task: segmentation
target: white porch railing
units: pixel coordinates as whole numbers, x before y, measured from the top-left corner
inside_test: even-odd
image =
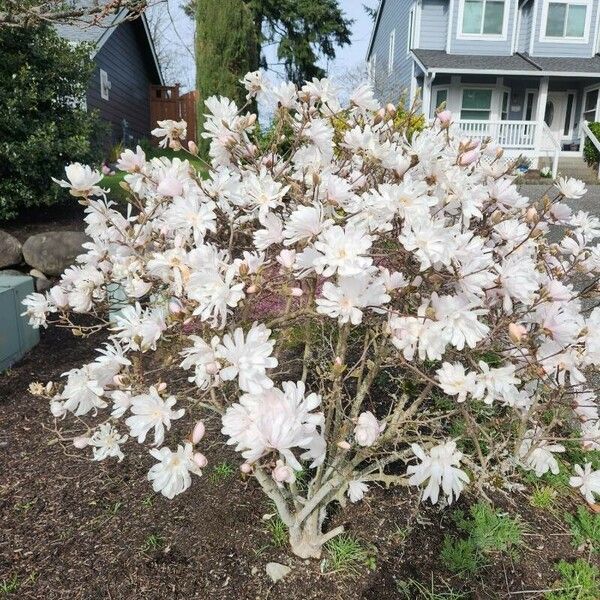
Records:
[[[545,122],[504,120],[500,121],[468,120],[458,120],[454,123],[465,137],[481,140],[490,138],[506,150],[519,153],[537,159],[544,155],[552,158],[552,175],[556,178],[558,167],[558,162],[560,151],[560,145],[548,127]]]
[[[581,133],[582,137],[581,142],[581,151],[583,152],[585,141],[586,136],[590,141],[596,148],[600,153],[600,142],[596,136],[592,131],[589,126],[588,122],[584,120],[581,125]],[[599,163],[598,172],[598,178],[600,181],[600,165]]]

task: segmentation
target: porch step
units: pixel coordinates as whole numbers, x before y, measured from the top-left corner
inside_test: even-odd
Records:
[[[599,184],[598,171],[588,166],[582,157],[560,157],[558,165],[558,175],[572,177],[582,180],[587,183]],[[552,160],[548,158],[540,158],[539,163],[540,169],[546,166],[552,167]]]

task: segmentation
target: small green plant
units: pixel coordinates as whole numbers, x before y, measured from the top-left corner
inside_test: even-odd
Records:
[[[36,504],[37,500],[37,498],[35,498],[31,500],[26,502],[19,502],[15,504],[15,510],[26,513]]]
[[[142,505],[147,508],[149,508],[153,506],[154,498],[154,496],[150,495],[149,495],[142,501]]]
[[[342,534],[328,541],[325,546],[327,557],[322,561],[321,568],[323,572],[344,572],[353,574],[357,574],[361,566],[365,566],[370,569],[374,568],[375,564],[375,558],[372,552],[370,552],[355,538],[347,534]]]
[[[596,553],[600,553],[600,514],[591,514],[585,507],[580,506],[575,515],[569,514],[565,515],[565,519],[570,526],[573,544],[577,547],[589,547],[592,552]]]
[[[16,592],[20,587],[20,583],[18,575],[14,574],[8,579],[3,579],[0,583],[0,594],[7,595]]]
[[[484,566],[484,557],[478,549],[475,543],[471,538],[461,539],[455,539],[449,536],[445,536],[441,554],[442,563],[450,571],[457,574],[474,574]]]
[[[164,538],[159,534],[150,534],[146,539],[143,544],[141,548],[142,552],[157,551],[163,548],[165,544]]]
[[[505,514],[497,512],[490,506],[481,502],[472,506],[470,510],[470,518],[466,518],[462,511],[455,511],[454,519],[459,529],[467,534],[466,538],[456,540],[449,536],[445,538],[441,554],[442,562],[450,571],[461,574],[473,574],[486,564],[486,555],[497,553],[505,553],[514,557],[522,543],[522,528],[519,522]]]
[[[587,163],[592,166],[597,165],[600,161],[600,152],[592,143],[586,136],[583,150],[584,158]],[[600,122],[593,122],[588,124],[592,132],[596,137],[600,136]]]
[[[598,600],[600,597],[600,575],[597,567],[589,564],[588,562],[582,559],[578,559],[575,563],[569,563],[565,561],[560,561],[556,568],[561,577],[560,581],[556,584],[555,589],[544,596],[545,600]]]
[[[227,461],[223,461],[223,462],[219,464],[214,466],[212,471],[210,475],[210,481],[215,484],[219,484],[226,480],[234,474],[234,469]]]
[[[106,506],[105,510],[108,514],[110,516],[116,516],[120,510],[122,506],[122,502],[118,501]]]
[[[530,505],[536,508],[551,510],[554,506],[557,495],[557,491],[553,487],[546,485],[542,486],[536,487],[530,498]]]
[[[454,590],[446,583],[442,582],[441,589],[436,589],[432,572],[431,577],[431,584],[427,586],[411,578],[407,580],[403,580],[397,581],[397,586],[398,590],[402,595],[401,597],[407,600],[462,600],[469,597],[465,592],[461,592]]]
[[[281,518],[277,514],[267,521],[267,525],[266,527],[271,539],[271,544],[276,547],[282,547],[286,545],[288,537],[287,527]]]

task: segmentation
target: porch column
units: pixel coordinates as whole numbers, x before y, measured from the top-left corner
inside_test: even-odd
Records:
[[[541,78],[539,86],[536,109],[536,125],[534,145],[534,156],[533,168],[539,168],[539,157],[541,153],[542,139],[542,130],[547,102],[549,82],[549,77],[546,76]]]
[[[431,74],[427,73],[429,74],[425,74],[423,87],[422,104],[422,112],[426,119],[429,119],[430,114],[431,94],[432,82],[435,76],[435,73]]]

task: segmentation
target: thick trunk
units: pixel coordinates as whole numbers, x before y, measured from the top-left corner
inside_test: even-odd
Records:
[[[322,536],[317,523],[310,519],[298,526],[294,526],[289,529],[289,540],[292,551],[295,555],[303,559],[312,558],[320,559],[322,550]]]

